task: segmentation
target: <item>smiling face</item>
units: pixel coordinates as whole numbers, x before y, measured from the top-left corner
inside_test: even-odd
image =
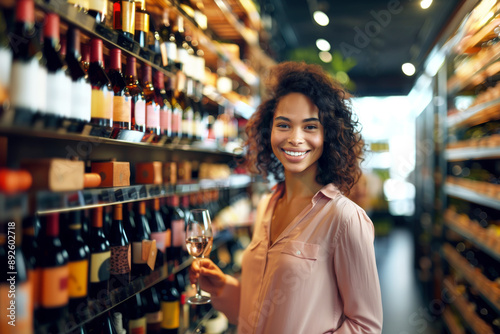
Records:
[[[300,93],[291,93],[281,98],[277,106],[273,120],[271,135],[271,144],[273,152],[279,160],[284,165],[285,175],[290,174],[308,175],[315,177],[318,169],[318,161],[323,152],[324,130],[319,120],[319,113],[318,109],[309,98]]]

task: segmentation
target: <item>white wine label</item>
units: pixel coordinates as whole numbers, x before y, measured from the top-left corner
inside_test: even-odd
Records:
[[[46,69],[41,68],[38,62],[38,59],[33,59],[27,62],[15,61],[12,64],[10,91],[10,96],[13,107],[26,108],[35,111],[45,112],[46,100]]]
[[[177,47],[176,43],[172,42],[165,42],[165,44],[167,52],[167,56],[169,60],[177,61]],[[172,65],[171,63],[170,65]]]
[[[145,126],[146,118],[146,105],[144,100],[137,100],[134,107],[135,113],[135,124],[139,126]]]
[[[151,104],[147,105],[147,114],[146,127],[149,128],[158,128],[160,125],[160,108],[158,104],[154,102]]]
[[[178,48],[177,51],[177,61],[184,65],[184,68],[189,61],[188,59],[189,55],[186,49],[182,48]]]
[[[73,87],[71,93],[71,114],[70,118],[84,121],[89,122],[91,118],[91,102],[92,90],[91,86],[84,78],[80,78],[79,80],[71,82]]]
[[[55,115],[62,117],[69,117],[70,113],[71,99],[71,80],[62,69],[57,71],[49,73],[47,75],[47,114]]]
[[[10,79],[12,62],[12,53],[9,49],[0,47],[0,86],[7,87],[8,87],[10,83]]]

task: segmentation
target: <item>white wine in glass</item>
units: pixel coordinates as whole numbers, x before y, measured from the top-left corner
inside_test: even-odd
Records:
[[[198,261],[206,256],[208,256],[212,247],[213,238],[210,215],[208,209],[195,209],[191,210],[187,221],[186,230],[186,245],[188,253],[195,258],[195,261]],[[197,305],[209,303],[211,300],[209,297],[201,295],[201,290],[198,279],[197,283],[196,294],[194,297],[190,297],[187,301],[188,303]]]

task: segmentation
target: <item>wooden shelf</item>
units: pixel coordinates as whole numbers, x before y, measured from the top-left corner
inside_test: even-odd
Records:
[[[455,114],[448,116],[446,121],[448,128],[454,128],[459,127],[465,125],[471,126],[483,123],[493,119],[498,119],[498,112],[500,109],[500,98],[496,98],[496,99],[479,104],[471,107],[463,111],[455,113]]]
[[[469,201],[486,206],[499,210],[500,210],[500,200],[493,198],[463,187],[456,185],[447,183],[444,187],[444,191],[447,195]]]

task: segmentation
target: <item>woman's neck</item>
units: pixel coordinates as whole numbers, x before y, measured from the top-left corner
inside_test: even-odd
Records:
[[[300,177],[295,174],[289,174],[285,172],[285,182],[284,180],[285,187],[284,192],[282,196],[285,202],[289,203],[295,199],[311,198],[324,186],[317,182],[315,177],[308,176],[304,176]]]

